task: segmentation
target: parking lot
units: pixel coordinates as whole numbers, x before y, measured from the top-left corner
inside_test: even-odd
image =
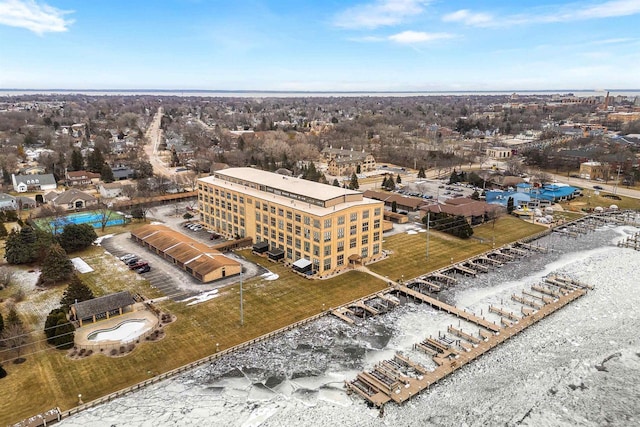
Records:
[[[166,296],[176,301],[180,301],[203,292],[221,288],[240,281],[239,276],[229,277],[225,279],[205,284],[199,281],[189,274],[150,251],[140,246],[130,239],[130,233],[124,233],[102,240],[101,244],[108,252],[114,256],[114,262],[123,262],[118,259],[128,253],[136,255],[141,259],[148,262],[151,267],[149,272],[137,275],[141,279],[147,279],[153,287],[159,290]],[[210,240],[210,234],[206,230],[192,231],[186,229],[181,225],[186,221],[180,215],[185,212],[172,205],[154,208],[149,215],[163,224],[209,246],[224,241],[222,240]],[[248,279],[267,272],[265,269],[249,262],[233,253],[225,255],[243,264],[243,279]]]

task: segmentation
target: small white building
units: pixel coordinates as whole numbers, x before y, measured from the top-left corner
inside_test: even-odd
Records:
[[[53,175],[54,174],[26,175],[18,175],[12,174],[12,182],[14,190],[19,193],[22,193],[30,191],[41,191],[54,190],[57,188],[57,184]]]

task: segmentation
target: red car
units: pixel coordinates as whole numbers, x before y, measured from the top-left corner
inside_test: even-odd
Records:
[[[141,260],[134,264],[130,265],[129,264],[129,269],[134,270],[148,265],[148,262]]]

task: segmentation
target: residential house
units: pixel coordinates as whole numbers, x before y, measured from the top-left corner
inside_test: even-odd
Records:
[[[53,192],[47,193],[43,199],[48,202],[57,207],[61,207],[67,210],[81,209],[95,205],[98,203],[98,199],[90,194],[81,191],[76,189],[70,189],[61,193]]]
[[[111,183],[100,183],[98,186],[98,190],[102,198],[109,199],[122,196],[124,187],[122,183],[116,182]]]
[[[19,193],[23,193],[29,191],[41,191],[54,190],[57,188],[57,184],[53,175],[53,174],[20,175],[19,175],[12,174],[12,182],[14,190]]]
[[[609,172],[609,165],[600,162],[589,161],[580,164],[580,177],[584,179],[589,179],[593,180],[600,179],[607,180]]]
[[[94,184],[100,180],[100,174],[82,170],[80,171],[65,171],[65,177],[67,185],[72,187],[77,186],[84,186]]]
[[[453,198],[446,200],[444,204],[436,204],[424,205],[420,207],[420,211],[424,212],[425,216],[428,212],[433,213],[442,213],[453,216],[463,216],[471,226],[483,223],[502,210],[502,208],[494,204],[490,204],[484,201],[475,200],[468,198]]]
[[[134,170],[126,166],[115,166],[117,167],[112,167],[112,171],[114,176],[114,178],[116,181],[120,180],[131,179],[133,178],[135,174]]]

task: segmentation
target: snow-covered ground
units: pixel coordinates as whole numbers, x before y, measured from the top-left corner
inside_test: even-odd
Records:
[[[613,246],[623,235],[636,229],[619,227],[604,229],[576,240],[555,235],[541,242],[552,251],[548,254],[538,254],[474,279],[466,279],[441,295],[444,299],[475,311],[486,310],[489,304],[512,304],[507,300],[511,294],[538,282],[546,273],[559,272],[594,285],[596,289],[450,376],[403,406],[387,404],[383,418],[356,396],[347,396],[343,389],[343,382],[354,378],[357,373],[401,350],[424,365],[430,363],[425,356],[412,350],[412,344],[458,321],[423,305],[406,304],[385,315],[372,318],[360,326],[349,326],[336,319],[328,317],[176,377],[64,420],[63,426],[227,425],[232,426],[348,425],[353,426],[473,426],[496,425],[563,426],[638,425],[640,421],[640,287],[639,278],[640,252]]]

